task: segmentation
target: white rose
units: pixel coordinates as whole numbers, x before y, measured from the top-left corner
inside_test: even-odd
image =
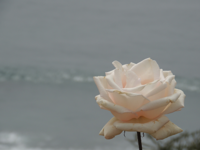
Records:
[[[104,136],[108,139],[112,138],[123,131],[135,131],[148,133],[157,139],[163,139],[169,136],[182,132],[182,129],[170,122],[168,118],[163,114],[168,114],[177,111],[181,110],[184,106],[184,102],[185,94],[180,90],[175,88],[176,83],[174,75],[169,71],[164,71],[160,69],[156,61],[148,58],[136,64],[132,63],[123,65],[118,61],[114,61],[113,64],[116,69],[106,73],[106,76],[98,76],[94,77],[94,80],[100,93],[100,94],[95,97],[96,101],[102,109],[109,110],[114,116],[104,127],[99,134]]]

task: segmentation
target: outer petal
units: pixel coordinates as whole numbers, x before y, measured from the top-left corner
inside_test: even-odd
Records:
[[[142,95],[140,94],[135,94],[124,92],[123,92],[116,90],[106,90],[108,91],[111,98],[114,102],[116,104],[133,111],[133,112],[135,111],[142,106],[150,102],[149,100]]]
[[[121,63],[117,61],[113,61],[112,63],[115,67],[116,69],[114,71],[114,75],[115,83],[117,83],[120,88],[122,88],[126,85],[126,81],[124,73],[124,69]]]
[[[113,123],[118,120],[114,117],[109,121],[108,122],[102,129],[99,134],[100,135],[104,136],[106,139],[111,139],[115,137],[116,135],[121,134],[122,130],[117,129],[113,124]]]
[[[137,114],[133,112],[132,111],[125,108],[121,106],[113,104],[114,103],[108,102],[109,101],[103,99],[100,95],[99,95],[95,97],[96,99],[96,101],[100,107],[100,108],[108,110],[117,118],[122,121],[127,121],[133,118],[138,118]]]
[[[174,94],[168,97],[165,97],[161,99],[155,101],[151,101],[151,102],[143,106],[139,109],[136,111],[138,115],[139,116],[143,116],[147,118],[152,119],[159,118],[171,105],[177,101],[181,94],[179,91],[175,91]]]
[[[162,80],[162,82],[165,78],[163,73],[163,69],[160,69],[160,80]]]
[[[112,70],[108,72],[105,72],[106,77],[108,75],[109,75],[113,74],[114,70]]]
[[[176,84],[176,82],[174,78],[176,76],[172,75],[168,75],[170,76],[166,76],[168,77],[162,81],[159,81],[158,83],[158,87],[154,88],[156,89],[150,90],[150,92],[146,95],[144,96],[148,96],[148,98],[152,101],[165,97],[170,96],[174,93],[174,89]]]
[[[125,108],[121,106],[113,104],[112,102],[109,102],[101,97],[102,96],[98,95],[94,98],[96,98],[96,103],[97,101],[98,105],[103,107],[108,110],[113,111],[117,111],[115,112],[121,113],[132,112],[132,111]]]
[[[153,133],[160,129],[160,128],[168,122],[169,122],[169,120],[166,116],[162,116],[162,117],[156,120],[150,120],[146,118],[142,117],[141,117],[137,119],[133,119],[128,122],[122,122],[118,121],[114,122],[114,126],[118,129],[122,130],[123,131],[135,131],[147,133]]]
[[[111,112],[113,115],[114,116],[119,120],[125,122],[126,122],[134,118],[139,118],[139,117],[136,113],[132,112],[118,113],[120,112],[115,111],[111,111]]]
[[[116,69],[118,69],[122,70],[122,64],[118,61],[114,60],[116,61],[113,61],[112,63]]]
[[[170,75],[173,75],[171,71],[163,71],[163,74],[165,78]]]
[[[155,80],[159,79],[160,75],[160,70],[158,64],[157,65],[156,61],[152,60],[149,58],[146,59],[133,66],[130,70],[134,71],[141,80],[142,85],[143,84],[146,84]]]
[[[104,89],[108,89],[108,87],[105,77],[101,76],[95,76],[97,77],[93,77],[95,83],[100,93],[101,97],[102,97],[107,100],[111,102],[112,102],[112,101],[109,96],[106,90]]]
[[[107,139],[111,139],[115,137],[115,136],[119,134],[123,131],[134,131],[148,133],[158,140],[160,140],[164,139],[168,137],[176,134],[182,132],[182,129],[177,126],[170,121],[169,120],[166,116],[163,116],[156,120],[149,120],[145,118],[133,119],[128,122],[120,122],[117,118],[113,117],[102,129],[99,134],[100,135],[104,136]]]
[[[122,81],[123,75],[122,70],[118,69],[115,69],[114,72],[114,80],[117,85],[121,88],[123,88],[123,84]]]
[[[151,135],[158,140],[161,140],[173,135],[174,135],[183,131],[181,128],[174,124],[170,121],[168,123],[164,125],[164,126],[154,133],[152,134]]]
[[[114,79],[115,77],[114,76],[114,72],[111,74],[110,74],[105,77],[108,84],[112,89],[116,89],[121,90],[120,86],[119,85],[115,83]]]
[[[129,69],[132,68],[135,64],[131,62],[130,64],[126,64],[122,66],[125,71],[131,70]]]
[[[184,105],[185,94],[183,93],[184,92],[178,89],[175,90],[179,92],[180,92],[180,97],[178,99],[175,103],[171,103],[173,104],[162,114],[167,114],[171,113],[175,111],[178,111],[185,106]]]
[[[169,83],[168,93],[165,94],[167,95],[172,95],[174,91],[176,84],[176,80],[174,78],[170,84]]]
[[[145,86],[145,87],[142,92],[145,97],[149,97],[158,93],[164,90],[165,88],[166,90],[167,84],[168,83],[164,82],[158,80],[156,81],[155,81]],[[165,96],[164,94],[163,97]]]

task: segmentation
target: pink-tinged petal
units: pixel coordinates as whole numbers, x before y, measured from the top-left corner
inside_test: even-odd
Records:
[[[168,105],[164,106],[151,110],[147,111],[149,110],[145,111],[141,111],[137,113],[138,116],[142,116],[146,118],[154,120],[152,119],[155,119],[160,118],[163,114],[163,113],[171,104],[170,102]]]
[[[142,106],[150,102],[149,100],[142,95],[140,94],[134,94],[120,91],[116,90],[107,90],[111,98],[115,103],[116,104],[133,111],[133,112],[135,111]]]
[[[176,80],[174,78],[169,85],[168,83],[168,88],[166,92],[166,95],[171,95],[175,92],[174,91],[176,84]]]
[[[121,88],[115,83],[114,78],[114,71],[113,74],[108,75],[105,77],[108,84],[112,89],[116,89],[121,90]]]
[[[165,80],[167,82],[168,82],[170,85],[172,81],[175,77],[175,75],[168,75]]]
[[[168,137],[179,133],[183,131],[181,128],[174,124],[170,121],[167,123],[161,128],[157,131],[155,133],[151,134],[155,139],[160,140],[164,139]]]
[[[174,111],[178,111],[185,106],[184,105],[185,94],[183,93],[184,92],[178,89],[175,90],[180,93],[180,96],[176,102],[172,103],[172,104],[164,113],[164,114],[168,114],[174,112]]]
[[[141,92],[145,97],[151,97],[151,96],[160,92],[164,90],[167,86],[168,85],[164,82],[159,80],[156,80],[146,85],[145,86]],[[165,97],[165,95],[162,96]],[[151,99],[154,100],[156,99]]]
[[[106,76],[110,75],[114,73],[114,70],[112,70],[110,71],[105,73]]]
[[[131,88],[141,85],[140,81],[137,75],[132,71],[127,71],[126,74],[126,84],[125,88]]]
[[[156,88],[149,92],[152,92],[150,93],[149,93],[146,95],[145,96],[152,101],[165,97],[170,96],[174,93],[174,88],[176,84],[176,81],[174,80],[174,76],[170,76],[172,77],[169,77],[167,81],[159,81],[161,82],[157,84],[159,85],[160,84],[156,90]],[[154,94],[153,92],[154,90]]]
[[[124,69],[121,63],[117,61],[113,61],[112,63],[115,67],[116,69],[114,71],[114,75],[115,83],[121,88],[123,88],[126,84],[126,82],[124,74]]]
[[[123,74],[122,75],[122,70],[118,69],[115,69],[114,72],[114,80],[117,85],[121,88],[123,88],[122,82],[122,78]]]
[[[171,71],[163,71],[163,74],[165,78],[170,75],[173,75]]]
[[[96,101],[100,107],[100,108],[108,110],[117,118],[122,121],[127,121],[133,118],[138,118],[137,114],[133,112],[132,111],[125,108],[121,106],[117,105],[114,104],[105,100],[99,95],[95,97]]]
[[[111,111],[111,112],[117,119],[121,121],[126,122],[134,118],[139,118],[139,117],[136,113],[132,112],[128,112],[120,113],[116,111]]]
[[[95,83],[100,93],[101,97],[102,97],[107,100],[111,102],[112,102],[112,101],[109,96],[106,90],[104,89],[108,89],[108,85],[106,80],[105,77],[101,76],[95,76],[97,77],[93,77]]]
[[[139,116],[143,116],[147,118],[152,119],[158,118],[163,115],[166,110],[174,103],[177,101],[181,94],[180,92],[176,91],[174,94],[168,97],[165,97],[161,99],[155,101],[151,101],[151,102],[143,106],[136,111],[138,115]]]
[[[144,95],[147,96],[149,100],[153,101],[169,96],[173,94],[167,94],[169,90],[169,84],[164,82],[165,83],[161,85],[159,91],[158,90],[157,88],[157,90],[158,92],[153,93],[154,94],[150,93],[152,95]]]
[[[160,71],[159,67],[155,61],[150,59],[151,58],[148,58],[144,60],[133,66],[130,70],[135,72],[137,76],[141,79],[141,84],[146,84],[153,81],[157,79],[159,79],[160,75],[159,76],[160,72]]]
[[[130,64],[126,64],[122,66],[124,70],[128,71],[128,69],[129,71],[131,67],[132,68],[135,64],[131,62]]]
[[[145,105],[140,108],[140,110],[146,111],[151,110],[153,110],[160,107],[165,106],[171,102],[172,103],[176,102],[177,99],[178,101],[179,96],[180,98],[181,93],[177,91],[178,92],[176,92],[172,95],[168,97],[165,97],[161,99],[154,101],[152,101]]]
[[[149,86],[147,85],[144,90],[144,95],[145,97],[149,97],[158,93],[164,90],[165,88],[166,90],[167,84],[167,83],[159,81],[157,82],[155,83],[157,84],[153,84]],[[148,88],[151,87],[151,89]],[[146,90],[149,89],[149,91]]]
[[[118,61],[113,61],[112,63],[116,69],[118,69],[122,70],[122,64]]]
[[[104,136],[106,139],[111,139],[115,137],[117,135],[121,134],[122,130],[117,129],[113,124],[116,120],[117,122],[117,118],[114,117],[109,121],[108,122],[102,129],[99,134],[100,135]]]
[[[161,81],[165,80],[164,74],[163,73],[163,69],[160,69],[160,79]]]
[[[154,80],[156,80],[160,79],[160,70],[159,66],[155,60],[152,60],[151,63],[152,68],[154,77]]]
[[[141,94],[141,91],[144,89],[145,85],[139,85],[139,86],[131,88],[124,88],[122,89],[124,92],[133,93]]]
[[[116,121],[114,122],[114,126],[118,129],[124,131],[134,131],[148,133],[153,133],[157,131],[162,127],[168,122],[169,122],[169,119],[165,116],[163,116],[158,119],[154,120],[146,119],[148,118],[141,117],[137,119],[133,119],[127,122]]]
[[[119,113],[124,113],[131,112],[132,114],[132,111],[127,109],[123,107],[112,103],[104,99],[99,95],[98,94],[95,98],[97,103],[98,103],[98,105],[106,109],[107,110],[111,111],[115,111]]]

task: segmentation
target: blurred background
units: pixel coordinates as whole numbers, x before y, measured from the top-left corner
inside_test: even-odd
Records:
[[[154,0],[151,1],[145,0],[138,1],[132,0],[41,0],[1,0],[0,3],[0,150],[76,150],[133,149],[131,144],[126,141],[122,134],[109,141],[98,135],[99,131],[112,116],[109,112],[101,110],[95,101],[94,97],[99,93],[93,81],[92,77],[102,75],[106,72],[115,68],[112,65],[112,61],[117,60],[123,64],[132,62],[136,63],[144,59],[149,57],[157,61],[160,67],[165,70],[170,70],[176,75],[177,87],[183,90],[186,94],[185,107],[182,111],[167,115],[171,121],[178,125],[185,131],[191,132],[200,129],[200,119],[198,119],[200,102],[200,59],[200,0],[170,0],[166,1]],[[127,133],[127,137],[132,137],[134,133]]]

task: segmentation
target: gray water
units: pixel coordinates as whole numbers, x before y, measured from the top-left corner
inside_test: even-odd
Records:
[[[182,111],[168,115],[169,119],[186,131],[194,131],[199,129],[200,123],[199,115],[200,80],[200,63],[199,59],[200,55],[200,1],[173,0],[165,1],[151,0],[153,1],[111,0],[94,0],[55,0],[9,0],[5,1],[0,1],[0,121],[0,150],[80,150],[93,149],[97,150],[110,149],[132,149],[132,146],[120,135],[109,141],[98,135],[99,131],[112,116],[109,112],[100,109],[96,103],[94,98],[98,93],[97,89],[92,79],[93,75],[104,75],[104,73],[114,68],[110,62],[117,60],[124,64],[131,62],[136,63],[148,57],[155,59],[163,70],[171,70],[176,75],[177,87],[183,90],[186,94],[185,107]],[[132,137],[132,133],[127,133],[127,136]]]

